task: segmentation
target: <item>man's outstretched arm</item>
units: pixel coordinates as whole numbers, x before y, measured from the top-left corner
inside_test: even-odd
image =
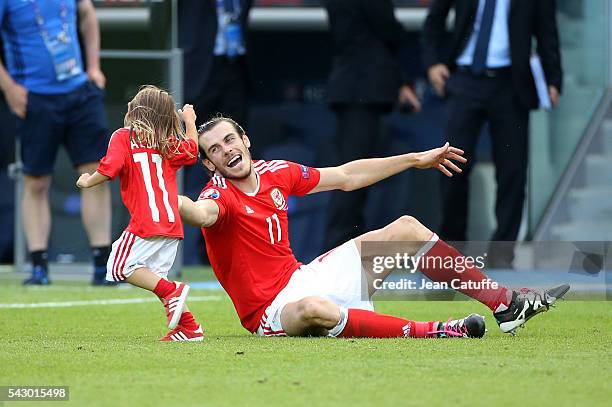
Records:
[[[458,173],[463,172],[453,161],[466,164],[467,160],[463,156],[463,150],[453,147],[447,142],[444,146],[423,152],[405,154],[391,157],[356,160],[337,167],[320,168],[320,182],[308,193],[313,193],[339,189],[345,191],[353,191],[373,184],[410,168],[417,168],[421,169],[436,168],[445,175],[451,177],[454,171]]]
[[[179,195],[179,210],[181,218],[184,223],[198,227],[208,227],[215,224],[219,215],[219,206],[213,201],[209,199],[204,200],[200,200],[196,202],[187,197]]]

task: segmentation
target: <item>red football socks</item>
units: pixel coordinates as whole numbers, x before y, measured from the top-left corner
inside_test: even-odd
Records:
[[[198,328],[199,325],[198,325],[193,316],[191,312],[183,312],[180,318],[178,325],[179,325],[189,330],[194,331]]]
[[[176,287],[175,283],[167,280],[163,278],[161,278],[152,292],[160,298],[165,298],[165,297],[176,289]]]
[[[437,335],[428,333],[436,330],[438,321],[421,322],[413,321],[365,310],[357,309],[348,309],[347,321],[343,330],[339,333],[338,337],[356,337],[379,338],[410,337],[419,338],[436,337]]]
[[[495,312],[501,304],[507,307],[510,301],[509,295],[511,292],[505,287],[488,279],[474,264],[466,264],[466,259],[458,250],[439,239],[435,234],[427,245],[433,245],[430,249],[424,253],[418,264],[421,272],[434,282],[446,282],[448,286],[482,303]],[[461,265],[462,272],[457,271],[456,265]]]

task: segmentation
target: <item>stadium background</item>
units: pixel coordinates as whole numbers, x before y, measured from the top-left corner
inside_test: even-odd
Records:
[[[514,337],[500,332],[489,310],[473,301],[376,300],[377,312],[420,320],[463,316],[473,312],[484,313],[489,332],[481,340],[444,340],[288,338],[267,339],[254,337],[242,328],[229,298],[216,287],[209,267],[185,267],[181,279],[191,284],[189,306],[207,332],[204,342],[165,344],[156,340],[167,332],[157,297],[125,284],[115,288],[90,287],[89,250],[79,218],[79,196],[73,184],[77,177],[64,155],[57,165],[52,192],[53,226],[50,249],[52,286],[23,286],[12,265],[0,267],[0,400],[3,385],[70,386],[70,401],[51,405],[90,406],[191,406],[436,405],[450,402],[458,406],[508,404],[548,406],[608,406],[612,395],[612,328],[609,298],[612,264],[608,255],[607,273],[575,274],[562,270],[561,281],[576,280],[596,288],[596,295],[581,298],[573,285],[569,300],[530,323]],[[574,244],[558,240],[597,240],[610,253],[612,221],[612,119],[610,91],[612,0],[557,0],[565,83],[561,104],[553,113],[533,112],[528,193],[521,237],[553,243],[571,256]],[[330,67],[331,48],[319,0],[256,0],[251,17],[252,40],[250,58],[251,96],[249,130],[260,157],[293,159],[314,165],[325,165],[335,160],[331,143],[335,119],[326,106],[325,84]],[[103,68],[108,77],[107,108],[111,128],[121,126],[125,105],[142,82],[178,89],[175,66],[166,61],[178,56],[171,48],[170,0],[135,1],[95,1],[102,30]],[[419,34],[428,1],[396,1],[398,16],[412,33],[401,59],[413,70],[424,105],[423,113],[414,117],[393,113],[384,122],[391,149],[383,154],[431,147],[440,143],[444,104],[434,97],[419,67]],[[439,220],[437,175],[436,171],[409,171],[372,188],[368,209],[368,228],[379,226],[401,214],[411,213],[433,228]],[[14,162],[14,129],[5,105],[0,101],[0,263],[12,263],[15,238],[15,193],[18,187],[9,176],[9,164]],[[293,202],[291,237],[297,257],[307,261],[321,250],[328,196],[320,194]],[[471,199],[471,239],[487,239],[493,226],[493,173],[486,136],[480,146]],[[184,262],[199,263],[199,231],[187,227]],[[128,220],[114,182],[113,234],[116,238]],[[527,284],[536,273],[504,273]],[[0,406],[27,404],[0,401]]]
[[[604,187],[612,180],[604,152],[612,155],[612,128],[607,121],[607,92],[610,76],[610,5],[608,0],[557,0],[565,82],[561,106],[551,113],[532,113],[528,194],[520,237],[557,240],[611,240],[611,222],[596,216],[612,213],[610,206],[602,205],[598,197],[610,196]],[[252,40],[249,53],[250,113],[247,130],[255,145],[254,156],[266,159],[283,158],[323,167],[335,162],[332,141],[335,129],[334,118],[326,104],[325,86],[331,63],[331,43],[321,2],[314,0],[256,0],[251,15]],[[126,103],[141,83],[153,83],[176,90],[180,88],[175,72],[176,52],[173,48],[172,1],[95,1],[102,30],[102,66],[107,76],[107,109],[111,130],[121,126]],[[398,18],[412,33],[402,53],[402,63],[416,79],[416,88],[424,103],[424,111],[414,117],[395,112],[386,118],[384,125],[390,148],[386,151],[375,151],[372,155],[385,155],[430,148],[442,143],[441,119],[444,115],[444,104],[433,94],[420,63],[419,33],[429,1],[396,0]],[[438,173],[428,171],[404,173],[373,187],[367,204],[367,229],[381,227],[404,213],[413,215],[434,229],[440,221]],[[52,192],[53,226],[50,245],[51,261],[68,264],[87,260],[89,252],[79,214],[79,195],[73,184],[77,176],[64,154],[57,163]],[[11,118],[5,104],[0,103],[0,174],[0,220],[0,262],[13,262],[15,236],[15,181],[10,177],[10,165],[14,160],[15,141]],[[318,194],[294,202],[291,206],[291,238],[296,257],[307,262],[321,252],[328,194]],[[487,240],[493,228],[494,178],[485,129],[480,145],[473,180],[470,208],[470,235],[473,240]],[[187,227],[183,258],[185,264],[199,264],[202,248],[198,230]],[[117,237],[129,220],[114,183],[113,237]],[[202,185],[186,187],[186,193],[194,198],[206,181],[203,171]],[[586,194],[572,194],[572,184],[577,182]],[[600,154],[589,154],[596,149]]]

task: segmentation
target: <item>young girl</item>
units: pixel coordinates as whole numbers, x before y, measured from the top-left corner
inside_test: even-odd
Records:
[[[89,188],[119,176],[122,199],[131,216],[131,221],[119,239],[114,242],[108,262],[106,279],[110,281],[124,281],[153,292],[162,300],[166,310],[170,332],[159,340],[166,341],[203,341],[203,331],[184,304],[190,287],[183,283],[167,281],[167,276],[175,258],[179,242],[183,237],[183,229],[178,207],[178,197],[176,173],[182,165],[190,165],[196,162],[198,150],[197,141],[196,116],[192,106],[187,104],[177,113],[173,98],[168,92],[151,85],[143,86],[128,106],[124,121],[124,127],[114,132],[110,140],[106,156],[102,158],[97,171],[92,174],[82,174],[77,181],[78,188]],[[181,121],[181,114],[186,127],[184,131]]]

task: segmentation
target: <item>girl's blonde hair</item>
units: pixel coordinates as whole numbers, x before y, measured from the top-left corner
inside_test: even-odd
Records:
[[[124,126],[130,129],[130,139],[138,144],[157,149],[164,159],[171,158],[177,151],[179,144],[175,141],[184,139],[185,133],[180,116],[176,110],[174,99],[168,92],[153,85],[144,85],[128,104],[128,110],[124,119]]]

